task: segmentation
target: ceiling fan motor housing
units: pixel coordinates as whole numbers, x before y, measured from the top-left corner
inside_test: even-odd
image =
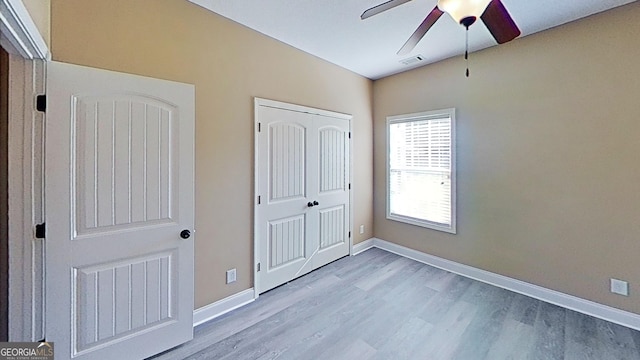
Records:
[[[472,16],[469,16],[465,17],[460,20],[460,24],[468,28],[474,23],[476,22],[477,18],[478,17]]]

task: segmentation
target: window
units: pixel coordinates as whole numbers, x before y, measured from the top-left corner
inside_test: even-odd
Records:
[[[429,228],[456,234],[455,192],[455,109],[435,111],[387,117],[388,146],[387,203],[387,218]]]

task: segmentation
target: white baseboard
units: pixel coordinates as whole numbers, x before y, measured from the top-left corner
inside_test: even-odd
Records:
[[[193,317],[193,325],[194,327],[203,323],[209,321],[226,313],[250,303],[254,301],[254,289],[250,288],[203,307],[194,310]]]
[[[357,244],[353,245],[352,251],[352,255],[356,255],[373,247],[374,245],[374,239],[372,238],[367,240],[366,240]]]
[[[414,260],[454,273],[492,285],[512,291],[553,304],[611,322],[634,329],[640,330],[640,315],[563,293],[519,280],[469,266],[431,255],[380,239],[374,238],[364,242],[372,241],[371,247],[376,247]],[[356,249],[354,245],[354,254]]]
[[[522,281],[431,255],[377,238],[372,238],[352,246],[354,255],[375,247],[466,277],[518,293],[569,309],[640,331],[640,315],[570,295]],[[194,311],[194,327],[254,301],[254,289],[250,288],[206,306],[200,308]]]

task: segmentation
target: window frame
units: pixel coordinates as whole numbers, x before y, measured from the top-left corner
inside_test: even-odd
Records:
[[[444,109],[407,114],[396,115],[387,117],[386,128],[386,219],[401,222],[426,228],[453,234],[457,234],[457,216],[456,205],[457,201],[456,150],[456,125],[455,108]],[[448,225],[427,220],[391,213],[391,145],[391,135],[390,126],[394,124],[435,119],[441,119],[448,117],[451,121],[451,165],[450,170],[451,192],[451,199],[450,226]]]

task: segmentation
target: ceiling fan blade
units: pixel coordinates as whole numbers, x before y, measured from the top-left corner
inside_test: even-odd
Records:
[[[368,9],[363,12],[361,16],[361,21],[375,15],[403,4],[412,0],[391,0]]]
[[[444,13],[436,6],[428,15],[418,27],[416,30],[397,53],[399,55],[405,55],[412,51],[418,43],[425,35],[427,32],[442,15]]]
[[[482,20],[490,32],[499,44],[503,44],[512,40],[519,36],[521,32],[500,0],[492,0],[487,7],[481,17]]]

